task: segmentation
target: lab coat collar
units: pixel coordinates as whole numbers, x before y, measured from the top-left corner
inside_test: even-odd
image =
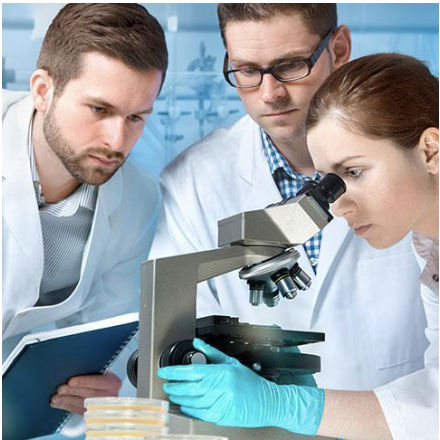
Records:
[[[94,217],[88,241],[87,241],[82,261],[80,282],[77,287],[78,288],[81,282],[86,282],[90,283],[94,276],[84,276],[85,270],[89,275],[94,274],[100,261],[99,256],[103,254],[109,238],[112,232],[112,226],[110,220],[112,214],[122,202],[122,188],[123,180],[122,171],[120,168],[109,181],[99,187]],[[83,296],[87,295],[90,286],[85,286],[85,288],[80,289]]]
[[[30,169],[28,151],[28,138],[30,121],[34,111],[32,99],[28,97],[14,102],[14,107],[6,107],[3,116],[2,155],[3,161],[2,178],[3,216],[5,224],[10,230],[13,237],[19,243],[25,258],[23,260],[23,269],[28,267],[35,285],[34,292],[38,292],[43,270],[43,243],[37,202]],[[27,218],[22,218],[22,205],[27,206]],[[30,299],[35,302],[37,297]]]
[[[112,214],[122,202],[123,174],[122,167],[123,169],[124,164],[107,182],[99,187],[98,193],[97,208],[102,209],[102,214],[107,218],[111,216]]]
[[[239,147],[238,164],[238,171],[241,178],[248,183],[252,185],[258,177],[257,173],[261,166],[262,161],[260,156],[265,154],[262,148],[260,132],[258,125],[252,120],[250,116],[245,116],[240,122],[241,127],[240,128],[242,134]]]
[[[2,140],[4,145],[8,143],[15,146],[13,148],[7,147],[2,147],[2,175],[3,181],[13,175],[24,164],[29,162],[28,151],[28,144],[29,126],[34,110],[33,102],[31,97],[19,93],[15,101],[9,100],[9,103],[3,103],[4,108],[2,125],[3,135]]]
[[[261,136],[258,125],[247,115],[242,121],[242,134],[239,147],[238,164],[238,172],[240,177],[245,183],[249,185],[249,192],[247,198],[243,207],[243,211],[259,209],[282,200],[281,195],[271,174],[262,146]]]

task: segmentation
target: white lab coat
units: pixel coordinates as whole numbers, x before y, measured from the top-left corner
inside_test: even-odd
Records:
[[[398,379],[375,390],[376,395],[381,405],[387,420],[393,438],[399,440],[439,440],[439,302],[438,285],[436,291],[432,290],[426,285],[422,284],[421,293],[427,319],[426,335],[430,344],[425,353],[425,368]],[[427,262],[415,252],[418,262],[422,271]]]
[[[343,219],[336,218],[324,229],[317,273],[315,277],[302,246],[298,249],[302,255],[300,264],[312,278],[312,287],[292,300],[282,299],[279,305],[272,309],[265,306],[253,307],[248,304],[248,287],[235,272],[213,279],[199,287],[197,314],[203,316],[217,313],[238,316],[241,321],[262,324],[277,324],[286,329],[320,331],[326,334],[326,342],[302,347],[303,352],[318,354],[321,358],[321,372],[315,376],[319,385],[327,388],[353,390],[370,390],[422,368],[424,353],[429,344],[425,335],[426,319],[420,295],[419,276],[420,272],[411,247],[411,235],[389,249],[375,250],[351,231]],[[149,259],[173,254],[195,252],[217,247],[217,221],[239,212],[262,208],[281,199],[265,158],[258,126],[246,115],[230,128],[217,130],[176,158],[162,173],[163,210]]]
[[[3,96],[3,147],[2,192],[3,196],[2,229],[3,246],[2,251],[2,315],[4,347],[13,348],[13,343],[8,343],[20,335],[54,322],[59,327],[90,321],[138,310],[140,263],[146,259],[154,233],[160,204],[156,184],[129,158],[109,181],[99,188],[95,213],[91,230],[84,253],[79,281],[73,293],[62,303],[49,306],[33,307],[38,300],[44,260],[40,219],[29,165],[28,144],[29,123],[34,110],[31,98],[25,94],[4,91]]]

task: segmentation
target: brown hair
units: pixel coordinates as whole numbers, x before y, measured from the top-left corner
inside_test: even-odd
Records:
[[[299,14],[307,27],[311,32],[318,35],[323,38],[329,31],[337,29],[337,11],[336,4],[326,3],[313,4],[305,3],[219,3],[217,10],[222,40],[226,48],[226,43],[225,28],[229,22],[246,21],[260,21],[269,19],[277,15],[288,15]]]
[[[432,75],[424,63],[412,57],[399,54],[386,53],[366,56],[352,61],[333,72],[321,86],[312,99],[309,108],[306,123],[307,131],[317,125],[320,120],[326,116],[334,117],[348,129],[373,138],[392,140],[397,146],[409,149],[414,148],[418,143],[422,134],[428,127],[439,127],[439,86],[437,78]]]
[[[142,71],[157,70],[163,72],[162,85],[164,80],[168,64],[168,54],[163,30],[158,21],[141,5],[132,3],[72,3],[62,8],[52,22],[45,36],[40,53],[37,66],[47,71],[52,77],[55,83],[56,93],[60,93],[68,82],[80,76],[82,55],[89,52],[98,52],[121,61],[129,67]]]

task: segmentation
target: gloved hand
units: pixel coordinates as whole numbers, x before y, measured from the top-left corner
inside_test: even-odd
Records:
[[[308,435],[315,435],[321,422],[324,403],[324,391],[320,388],[291,385],[277,385],[261,377],[235,359],[228,356],[197,338],[193,342],[194,347],[205,354],[213,364],[166,367],[159,369],[158,377],[172,381],[164,384],[163,389],[170,397],[171,401],[181,406],[181,411],[187,415],[224,426],[253,427],[275,426],[297,433]]]

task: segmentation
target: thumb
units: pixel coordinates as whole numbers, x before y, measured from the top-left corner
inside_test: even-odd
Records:
[[[206,343],[198,338],[194,338],[193,343],[194,348],[205,354],[210,361],[215,364],[220,364],[224,363],[229,364],[234,364],[238,362],[237,360],[228,356],[219,350]]]

